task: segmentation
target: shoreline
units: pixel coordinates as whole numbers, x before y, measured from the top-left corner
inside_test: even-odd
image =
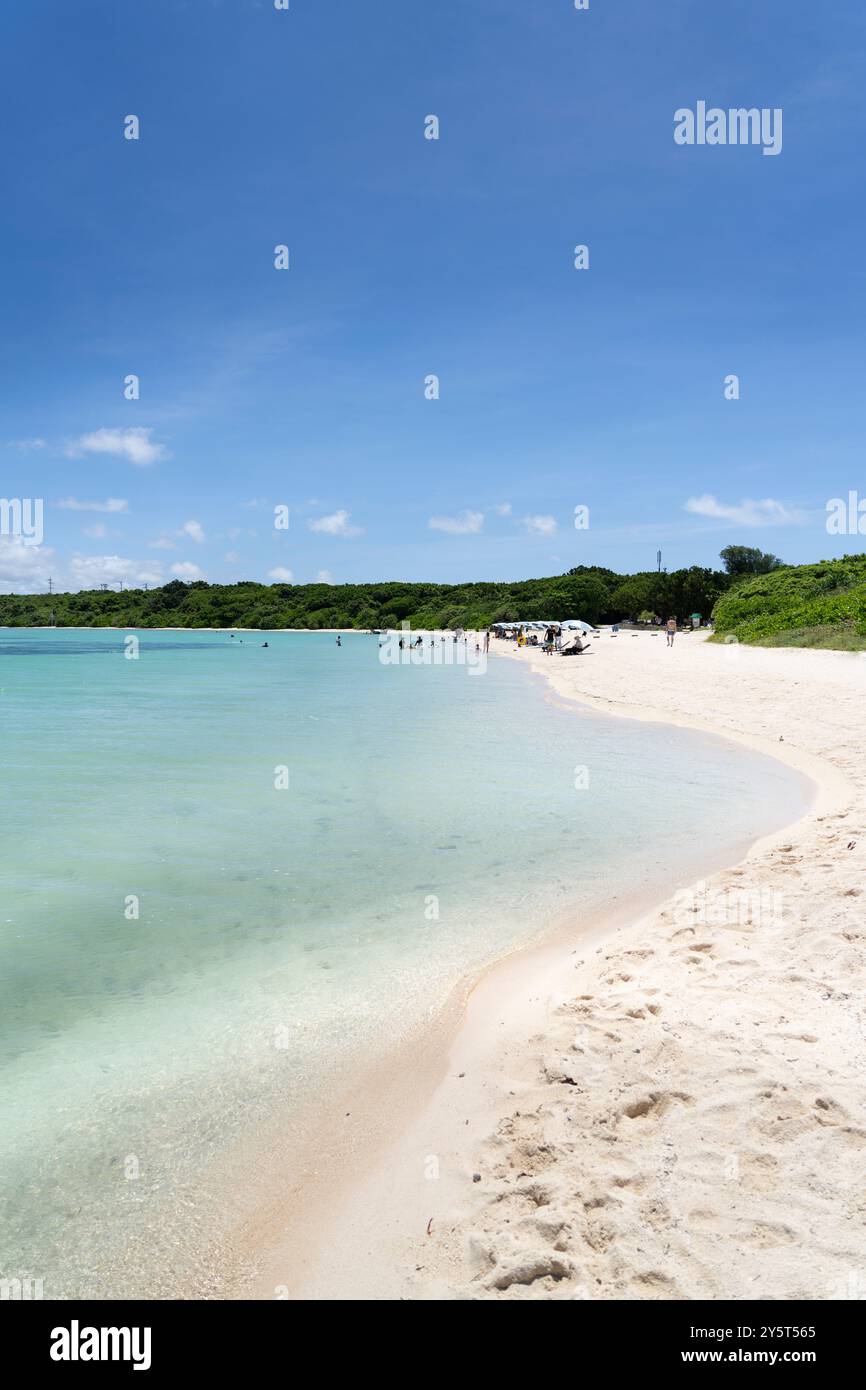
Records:
[[[287,1211],[287,1191],[243,1223],[233,1242],[244,1266],[257,1266],[256,1273],[230,1277],[220,1298],[272,1299],[277,1288],[290,1300],[352,1299],[356,1297],[399,1298],[405,1295],[401,1278],[373,1294],[357,1292],[357,1269],[363,1267],[367,1252],[354,1261],[345,1259],[346,1223],[382,1229],[384,1209],[392,1207],[393,1157],[406,1146],[427,1154],[430,1144],[418,1146],[413,1135],[414,1126],[427,1127],[431,1115],[455,1108],[476,1113],[477,1102],[468,1097],[462,1067],[471,1064],[483,1089],[490,1078],[479,1068],[476,1051],[486,1031],[490,1012],[521,1011],[528,981],[522,972],[528,967],[534,972],[532,989],[544,991],[545,1002],[579,948],[585,951],[652,919],[668,900],[668,895],[638,894],[599,909],[588,921],[576,925],[573,912],[548,923],[537,939],[509,950],[505,955],[458,982],[433,1021],[420,1028],[385,1057],[361,1069],[362,1093],[354,1082],[322,1107],[320,1102],[310,1109],[311,1133],[303,1143],[286,1143],[283,1129],[274,1131],[270,1142],[284,1170],[290,1170],[294,1209]],[[431,1216],[426,1200],[416,1207],[414,1201],[402,1205],[395,1227],[418,1222],[423,1208],[423,1227]],[[324,1274],[317,1273],[324,1247],[332,1235],[336,1264]],[[341,1134],[340,1118],[350,1113],[357,1126],[348,1144]],[[372,1201],[362,1194],[370,1182],[378,1189]],[[743,842],[743,854],[761,841]],[[528,1009],[522,1015],[523,1027],[534,1012]],[[387,1171],[379,1188],[379,1164]],[[728,863],[722,856],[717,871]],[[687,878],[677,887],[687,889]]]
[[[18,631],[39,632],[187,632],[230,633],[234,632],[269,633],[289,633],[293,632],[310,633],[319,632],[337,634],[355,634],[367,636],[376,635],[367,629],[353,628],[280,628],[276,629],[239,627],[196,627],[175,626],[141,627],[134,625],[102,625],[95,627],[91,625],[80,626],[68,624],[60,625],[45,625],[36,627],[23,625],[0,625],[0,631],[11,632]]]
[[[583,964],[566,1003],[549,1008],[517,1089],[500,1089],[495,1124],[475,1153],[485,1189],[466,1190],[432,1264],[449,1298],[815,1299],[849,1297],[866,1264],[862,1203],[853,1173],[866,1148],[863,1021],[857,1007],[866,975],[866,934],[859,909],[866,833],[866,787],[857,755],[866,727],[862,697],[866,666],[853,654],[719,648],[691,638],[672,654],[648,637],[595,644],[594,657],[563,665],[534,652],[519,655],[551,678],[557,693],[612,713],[706,728],[806,768],[821,790],[816,805],[782,832],[758,840],[739,864],[712,877],[714,889],[735,894],[781,885],[780,913],[684,925],[669,902]]]
[[[479,1181],[467,1186],[466,1171],[481,1135],[503,1120],[502,1076],[523,1071],[517,1086],[533,1084],[517,1056],[567,1000],[574,987],[575,956],[626,950],[656,925],[672,902],[668,894],[651,901],[633,901],[605,911],[576,935],[574,918],[544,941],[510,952],[464,989],[464,1007],[454,1001],[459,1017],[447,1042],[440,1033],[439,1082],[427,1077],[428,1098],[415,1100],[396,1133],[380,1135],[377,1150],[338,1194],[332,1186],[326,1203],[310,1208],[306,1238],[300,1245],[288,1235],[275,1243],[272,1231],[253,1287],[235,1296],[273,1297],[272,1271],[294,1261],[295,1276],[283,1284],[289,1299],[508,1297],[495,1291],[458,1292],[460,1256],[454,1247],[474,1244],[466,1195],[485,1194]],[[656,723],[671,724],[731,740],[783,762],[807,776],[815,787],[815,800],[799,819],[746,845],[733,865],[718,862],[705,873],[714,880],[764,858],[802,826],[849,810],[856,790],[843,772],[823,758],[796,746],[778,745],[765,737],[654,707],[577,694],[550,677],[567,674],[553,657],[507,650],[499,653],[522,661],[547,678],[555,696],[605,712]],[[543,1272],[526,1283],[507,1283],[508,1290],[530,1288],[529,1297],[554,1297],[561,1275]],[[451,1231],[431,1268],[429,1236],[420,1235],[428,1223],[449,1225]],[[441,1168],[436,1183],[417,1181],[423,1155]]]

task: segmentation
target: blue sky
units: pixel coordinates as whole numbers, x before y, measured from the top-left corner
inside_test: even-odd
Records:
[[[282,13],[268,0],[149,0],[147,5],[51,1],[3,17],[0,496],[45,499],[43,545],[0,535],[0,588],[7,591],[165,580],[174,577],[366,580],[523,578],[596,562],[621,570],[692,564],[712,564],[725,543],[757,544],[795,563],[866,548],[863,536],[828,536],[825,503],[858,487],[864,497],[864,181],[866,10],[853,0],[816,4],[745,0],[591,0],[588,12],[565,0],[296,0]],[[755,146],[677,146],[673,112],[697,104],[783,109],[783,152],[773,158]],[[289,531],[274,529],[273,507],[291,507]],[[275,245],[289,245],[290,270],[274,270]],[[575,245],[589,245],[590,269],[573,269]],[[140,117],[140,140],[123,139],[126,115]],[[124,400],[124,378],[140,377],[140,399]],[[740,399],[724,399],[727,375],[740,376]],[[576,505],[589,506],[589,529],[573,528]],[[429,114],[440,119],[439,141],[423,138]],[[440,377],[439,400],[424,398],[428,375]]]

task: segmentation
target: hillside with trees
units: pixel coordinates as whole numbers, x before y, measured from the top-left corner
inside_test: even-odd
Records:
[[[726,573],[695,566],[668,574],[651,572],[623,576],[605,568],[580,566],[562,575],[507,583],[479,582],[454,585],[393,582],[354,584],[265,585],[249,581],[226,585],[175,580],[154,589],[97,590],[39,595],[0,595],[0,624],[7,626],[49,626],[53,620],[58,627],[307,628],[351,628],[394,627],[407,620],[413,627],[435,628],[478,627],[509,620],[580,618],[592,623],[619,621],[649,614],[686,618],[695,611],[708,618],[715,602],[732,581]]]
[[[669,573],[652,571],[623,575],[602,567],[578,566],[561,575],[513,582],[478,582],[454,585],[396,582],[353,584],[265,585],[250,581],[224,585],[175,580],[154,589],[97,590],[37,595],[0,595],[0,626],[77,627],[262,629],[385,628],[408,622],[413,628],[476,628],[500,621],[579,618],[594,624],[675,616],[686,623],[694,613],[715,621],[718,636],[768,645],[817,645],[846,648],[866,647],[866,554],[805,566],[786,566],[775,557],[750,548],[733,546],[722,551],[725,571],[694,566]]]
[[[734,637],[741,642],[770,646],[801,646],[858,649],[866,648],[866,555],[855,555],[816,564],[778,568],[737,581],[717,603],[714,613],[718,640]]]

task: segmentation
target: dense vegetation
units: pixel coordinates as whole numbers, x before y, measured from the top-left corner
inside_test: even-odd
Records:
[[[0,626],[38,626],[65,626],[261,628],[395,627],[404,621],[421,628],[481,627],[497,621],[578,618],[594,623],[673,615],[685,621],[695,612],[715,620],[719,641],[732,634],[740,641],[770,645],[797,645],[866,648],[866,554],[804,566],[784,566],[774,557],[743,547],[729,547],[721,554],[732,574],[695,566],[671,573],[643,572],[625,576],[601,567],[578,567],[563,575],[509,583],[443,584],[387,582],[368,584],[263,585],[252,581],[229,585],[174,581],[156,589],[0,596]]]
[[[616,621],[652,614],[685,618],[697,611],[706,618],[731,581],[728,574],[695,566],[669,574],[652,572],[624,576],[600,567],[580,567],[560,576],[509,583],[472,583],[456,585],[389,582],[366,584],[264,585],[252,582],[223,585],[175,580],[155,589],[0,596],[0,624],[11,626],[48,626],[68,626],[261,628],[394,627],[407,620],[413,627],[444,628],[483,626],[498,620],[580,618],[593,623]]]
[[[856,555],[810,565],[783,568],[737,581],[716,604],[714,616],[719,640],[730,634],[744,642],[765,645],[795,645],[858,649],[866,647],[866,555]]]

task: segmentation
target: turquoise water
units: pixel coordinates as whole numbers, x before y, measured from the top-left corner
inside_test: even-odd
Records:
[[[5,763],[0,831],[0,1277],[41,1277],[48,1297],[192,1294],[205,1288],[202,1252],[219,1248],[234,1215],[208,1184],[209,1167],[265,1118],[286,1123],[357,1063],[394,1047],[437,1007],[465,974],[534,937],[566,910],[579,920],[621,896],[690,881],[714,858],[793,818],[805,803],[806,784],[779,765],[712,739],[562,708],[517,664],[493,658],[483,675],[456,666],[382,666],[375,636],[292,634],[139,632],[139,659],[125,659],[122,632],[0,630],[0,709]],[[211,1282],[219,1284],[218,1259],[208,1258]]]

